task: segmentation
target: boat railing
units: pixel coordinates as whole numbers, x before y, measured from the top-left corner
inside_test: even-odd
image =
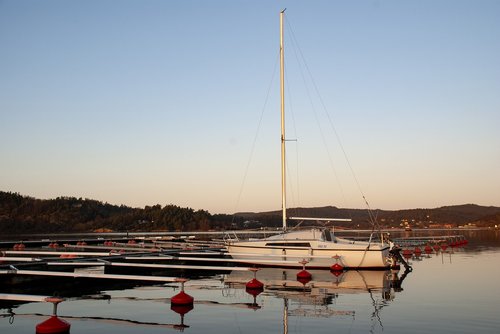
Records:
[[[238,235],[237,235],[235,231],[226,231],[223,236],[223,241],[226,243],[230,242],[239,241]]]

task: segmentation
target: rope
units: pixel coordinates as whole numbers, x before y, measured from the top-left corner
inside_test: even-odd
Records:
[[[295,53],[301,72],[300,72],[305,85],[307,94],[314,112],[315,117],[317,122],[324,145],[327,147],[325,137],[319,122],[315,107],[310,96],[310,93],[303,74],[301,64],[303,63],[307,71],[309,78],[316,93],[323,110],[328,120],[328,122],[335,136],[351,174],[362,197],[367,208],[370,222],[372,226],[372,232],[374,231],[376,226],[380,229],[379,225],[366,198],[365,194],[362,189],[359,181],[353,168],[344,146],[341,140],[338,132],[335,127],[329,112],[320,93],[311,71],[299,46],[295,38],[292,27],[288,24],[293,40],[297,45],[297,49],[302,60],[302,63],[298,59],[297,53]],[[332,169],[333,170],[344,202],[347,202],[333,163],[329,150],[327,148],[327,153]]]

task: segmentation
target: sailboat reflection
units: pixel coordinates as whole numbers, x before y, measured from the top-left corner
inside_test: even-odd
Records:
[[[266,291],[275,291],[277,295],[281,292],[296,290],[307,293],[312,296],[320,296],[341,294],[364,293],[368,291],[380,291],[383,295],[385,299],[392,299],[394,291],[393,286],[401,287],[401,280],[407,275],[403,275],[400,279],[398,272],[389,270],[383,271],[359,271],[353,270],[338,272],[334,272],[323,270],[309,270],[312,276],[311,281],[299,281],[297,278],[297,269],[264,268],[258,271],[257,275],[257,279],[263,283]],[[237,287],[245,284],[253,278],[253,273],[242,271],[234,271],[225,277],[224,281],[226,285]]]
[[[384,307],[388,305],[402,289],[402,282],[410,271],[405,271],[400,277],[398,272],[389,270],[383,271],[357,271],[353,270],[338,272],[333,272],[322,270],[310,270],[311,280],[304,280],[297,277],[298,270],[294,269],[266,268],[259,270],[256,276],[258,280],[263,283],[264,287],[261,291],[257,292],[247,289],[248,293],[252,294],[254,302],[248,307],[255,310],[266,309],[257,303],[256,297],[263,291],[262,295],[271,295],[283,299],[283,316],[284,332],[287,333],[288,317],[323,317],[346,316],[354,318],[355,310],[339,310],[331,306],[340,298],[355,294],[368,294],[373,308],[371,319],[383,327],[379,312]],[[243,288],[247,282],[253,278],[253,272],[233,271],[224,278],[225,285],[234,288]]]

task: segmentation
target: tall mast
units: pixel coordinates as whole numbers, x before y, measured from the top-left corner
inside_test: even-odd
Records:
[[[281,107],[281,176],[282,210],[282,222],[284,232],[287,228],[286,219],[286,177],[285,154],[285,111],[284,88],[284,34],[283,29],[284,13],[286,9],[285,9],[280,12],[280,85]]]

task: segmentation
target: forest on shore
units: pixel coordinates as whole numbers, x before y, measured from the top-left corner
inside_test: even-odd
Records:
[[[218,231],[248,228],[277,227],[281,226],[281,211],[255,213],[211,214],[205,210],[195,210],[191,208],[184,208],[171,204],[162,206],[158,204],[141,208],[134,208],[122,205],[114,205],[95,200],[71,197],[58,197],[54,199],[38,199],[17,193],[0,191],[0,234],[82,232],[165,231]],[[374,209],[373,213],[382,227],[401,227],[403,223],[422,228],[443,226],[448,228],[463,226],[491,227],[500,224],[500,208],[468,204],[456,206],[450,206],[432,209],[416,209],[391,211]],[[320,217],[351,218],[352,222],[335,224],[349,228],[370,228],[368,210],[356,209],[344,209],[333,206],[289,209],[290,213],[297,216]]]

